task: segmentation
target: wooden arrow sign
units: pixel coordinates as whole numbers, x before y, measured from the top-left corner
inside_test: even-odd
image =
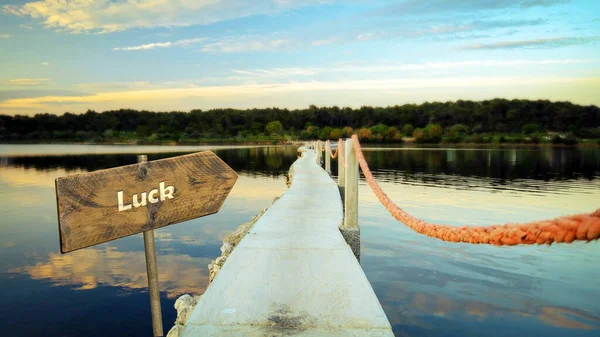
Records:
[[[211,151],[207,151],[193,154],[64,177],[56,179],[56,189],[61,252],[65,253],[112,240],[218,212],[237,179],[237,174],[230,167]]]

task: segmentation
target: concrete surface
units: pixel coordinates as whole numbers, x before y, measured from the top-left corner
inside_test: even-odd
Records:
[[[182,337],[235,336],[393,336],[389,322],[364,273],[350,248],[344,240],[338,229],[343,220],[342,204],[336,184],[323,169],[316,164],[316,153],[312,150],[302,149],[304,155],[293,164],[294,175],[291,187],[259,220],[232,253],[189,317],[187,323],[181,333]]]

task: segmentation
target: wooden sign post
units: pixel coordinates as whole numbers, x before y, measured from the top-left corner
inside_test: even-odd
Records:
[[[137,164],[59,178],[55,180],[56,187],[59,231],[61,254],[113,240],[119,238],[143,232],[150,294],[154,336],[163,336],[162,322],[154,241],[154,229],[196,218],[217,213],[237,180],[237,174],[217,156],[210,151],[147,162],[145,156],[139,156]]]
[[[152,229],[143,232],[144,245],[147,273],[148,289],[150,300],[150,304],[153,332],[154,337],[162,336],[164,334],[164,330],[162,322],[162,314],[160,302],[160,293],[158,283],[158,273],[155,244],[154,230]],[[147,163],[147,155],[138,155],[138,163]]]

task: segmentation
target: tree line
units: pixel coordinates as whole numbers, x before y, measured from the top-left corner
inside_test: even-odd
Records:
[[[481,101],[460,100],[453,102],[431,102],[380,107],[364,106],[359,108],[339,107],[319,107],[312,105],[305,109],[285,109],[275,108],[253,109],[221,109],[162,112],[141,111],[129,109],[112,110],[100,113],[90,110],[82,114],[66,113],[60,116],[46,113],[29,116],[17,116],[0,115],[0,141],[108,141],[132,139],[146,142],[169,141],[185,142],[199,140],[235,140],[246,141],[266,139],[282,139],[286,136],[299,139],[335,139],[355,133],[364,141],[391,142],[401,142],[403,138],[412,137],[415,141],[436,143],[441,141],[458,142],[467,139],[477,142],[485,142],[495,135],[520,135],[525,139],[534,141],[550,132],[559,132],[562,138],[600,138],[600,108],[592,105],[584,106],[566,102],[554,102],[546,100],[493,99]]]

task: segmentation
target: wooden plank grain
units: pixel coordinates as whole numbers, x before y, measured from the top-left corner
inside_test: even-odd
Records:
[[[58,178],[55,182],[56,188],[61,252],[65,253],[130,235],[207,215],[217,213],[239,176],[211,150],[197,153],[81,174]]]

